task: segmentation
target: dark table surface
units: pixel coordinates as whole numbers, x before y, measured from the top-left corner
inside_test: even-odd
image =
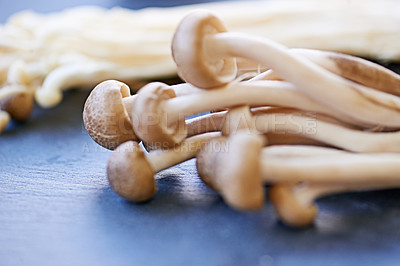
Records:
[[[319,200],[320,213],[314,226],[301,230],[290,229],[279,223],[269,201],[261,211],[253,213],[239,213],[226,206],[218,195],[206,187],[198,178],[193,160],[157,174],[159,191],[154,199],[144,204],[132,204],[118,197],[110,188],[106,180],[105,167],[110,152],[97,146],[88,135],[83,127],[81,113],[88,91],[69,91],[61,105],[49,110],[36,108],[28,124],[13,124],[0,138],[0,265],[343,265],[400,265],[400,190],[347,194],[328,197]],[[193,2],[189,1],[66,1],[39,1],[26,3],[21,0],[0,2],[0,17],[3,21],[14,12],[28,7],[38,11],[54,11],[79,4],[97,4],[108,7],[116,5],[133,8],[153,5],[162,6]]]

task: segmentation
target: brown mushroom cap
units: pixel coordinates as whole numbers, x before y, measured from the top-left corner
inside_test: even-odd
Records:
[[[84,125],[87,131],[94,141],[105,148],[113,150],[120,144],[129,140],[139,140],[134,132],[128,113],[123,103],[123,98],[131,96],[129,87],[124,83],[114,80],[108,80],[99,84],[92,90],[85,103],[83,114]]]
[[[220,191],[220,190],[213,180],[216,175],[216,170],[218,168],[213,165],[217,163],[218,156],[224,156],[223,154],[221,155],[217,152],[218,150],[222,151],[228,147],[226,146],[227,138],[226,137],[219,137],[209,141],[198,153],[196,157],[196,166],[198,174],[202,181],[208,186],[212,189],[216,191]]]
[[[33,107],[33,94],[27,91],[25,92],[20,92],[14,95],[9,96],[4,99],[3,98],[0,102],[0,109],[4,110],[10,114],[11,118],[21,122],[26,121],[29,117],[32,111]]]
[[[226,143],[226,145],[214,145],[224,143],[221,139],[210,141],[197,157],[197,167],[199,175],[205,183],[221,192],[224,199],[229,205],[238,210],[256,210],[261,208],[264,202],[264,193],[261,174],[260,155],[264,142],[260,136],[243,132],[239,132],[231,136]]]
[[[154,172],[143,151],[139,146],[137,142],[129,141],[118,146],[113,152],[109,159],[107,166],[107,175],[110,185],[115,192],[122,197],[130,201],[139,202],[147,201],[153,197],[157,190],[156,183],[154,177]]]
[[[296,185],[279,184],[271,187],[269,191],[269,196],[273,204],[275,209],[283,223],[293,227],[303,227],[308,226],[312,224],[316,216],[318,209],[316,205],[307,205],[303,204],[296,199],[294,193],[293,189],[295,189]]]
[[[172,43],[172,56],[177,66],[177,70],[180,77],[187,82],[192,84],[198,87],[207,89],[217,87],[225,84],[231,81],[235,78],[237,70],[235,58],[217,58],[207,55],[207,49],[212,49],[212,47],[204,47],[204,41],[205,37],[210,35],[227,31],[222,22],[215,16],[206,11],[199,10],[191,13],[182,20],[175,32]]]
[[[170,148],[182,142],[187,137],[187,129],[184,117],[171,125],[168,120],[168,116],[164,113],[163,106],[164,101],[176,97],[174,90],[164,83],[156,82],[152,82],[141,88],[138,93],[132,108],[131,116],[133,125],[136,133],[143,142],[154,148]]]

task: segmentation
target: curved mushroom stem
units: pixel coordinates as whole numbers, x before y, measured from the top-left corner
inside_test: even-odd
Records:
[[[157,190],[155,181],[154,174],[160,171],[195,157],[197,152],[209,141],[214,138],[219,137],[221,133],[213,132],[192,137],[185,140],[178,146],[172,149],[151,151],[150,153],[144,154],[143,150],[139,147],[138,143],[133,141],[129,141],[122,144],[117,147],[109,159],[107,166],[107,175],[110,185],[117,194],[129,200],[137,202],[148,200],[153,197]]]
[[[281,221],[287,225],[293,227],[303,227],[311,225],[313,223],[318,212],[318,208],[315,203],[315,200],[321,197],[336,194],[350,192],[355,192],[371,190],[378,190],[400,187],[400,180],[396,179],[382,182],[378,178],[372,183],[344,184],[337,183],[333,184],[305,183],[295,184],[290,185],[286,184],[278,184],[271,187],[269,193],[270,198]]]
[[[191,37],[196,39],[195,46],[193,53],[198,52],[192,57],[201,57],[200,61],[205,60],[200,65],[206,65],[209,76],[203,78],[203,80],[212,80],[209,84],[205,83],[193,84],[205,88],[212,88],[216,86],[215,80],[219,81],[221,85],[232,80],[235,70],[227,60],[236,57],[243,57],[252,60],[272,69],[282,78],[292,83],[311,98],[328,106],[338,113],[347,115],[359,121],[371,124],[371,119],[382,125],[387,123],[395,127],[400,126],[399,119],[393,120],[396,116],[391,109],[400,109],[400,99],[385,94],[340,77],[320,67],[303,56],[298,55],[284,46],[267,39],[259,38],[244,34],[226,32],[218,18],[204,11],[190,13],[181,23],[174,36],[173,49],[174,58],[177,63],[178,69],[186,66],[191,69],[185,69],[184,72],[197,71],[199,75],[204,76],[206,71],[201,71],[200,66],[197,70],[194,66],[188,66],[181,62],[184,55],[179,53],[187,34],[200,34],[200,36]],[[190,78],[196,74],[192,74],[186,77],[187,82],[193,83]],[[379,106],[373,102],[379,101]]]

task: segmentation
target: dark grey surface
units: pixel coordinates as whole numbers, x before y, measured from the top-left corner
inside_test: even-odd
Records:
[[[159,192],[153,200],[144,204],[133,204],[123,200],[113,193],[106,180],[105,167],[110,152],[97,146],[83,129],[81,114],[87,92],[72,91],[67,93],[62,104],[51,110],[36,109],[28,124],[13,124],[0,138],[0,265],[325,265],[399,265],[400,251],[400,190],[340,195],[319,200],[320,213],[314,226],[303,230],[292,230],[278,223],[269,201],[259,213],[239,213],[228,208],[215,193],[202,184],[196,173],[193,160],[158,174]]]

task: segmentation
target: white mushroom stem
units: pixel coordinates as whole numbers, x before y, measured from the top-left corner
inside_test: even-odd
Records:
[[[400,152],[400,138],[400,132],[394,132],[374,133],[347,128],[338,124],[329,123],[315,117],[301,115],[294,113],[279,113],[279,111],[275,113],[258,114],[253,117],[256,129],[262,133],[275,132],[288,133],[303,136],[315,140],[340,148],[356,152]]]
[[[387,183],[391,185],[396,184],[400,185],[400,155],[387,153],[371,154],[357,154],[317,147],[312,147],[302,148],[295,154],[291,153],[298,148],[295,145],[277,154],[276,149],[280,149],[280,147],[272,148],[268,147],[263,149],[261,153],[261,162],[263,181],[270,183],[289,183],[305,181],[313,183],[357,185],[366,185],[370,184],[373,186]],[[288,153],[287,157],[284,153]]]
[[[177,164],[195,157],[198,151],[207,143],[212,139],[220,136],[220,132],[211,132],[198,135],[185,139],[181,144],[176,147],[169,149],[163,149],[155,150],[150,152],[146,155],[147,159],[155,173],[167,168],[171,167]]]
[[[255,61],[272,69],[280,76],[284,79],[291,82],[310,97],[330,107],[337,112],[342,114],[346,114],[353,118],[370,124],[373,119],[377,124],[388,125],[395,127],[400,127],[400,120],[395,121],[388,119],[388,115],[391,111],[386,108],[394,108],[398,109],[400,105],[399,99],[391,97],[392,101],[389,100],[387,96],[377,91],[373,93],[383,106],[378,106],[371,101],[365,101],[366,93],[370,93],[372,89],[342,78],[324,69],[302,56],[297,55],[286,47],[270,40],[239,33],[231,33],[219,33],[207,35],[204,40],[204,44],[206,57],[213,61],[217,58],[244,57]]]
[[[400,114],[394,110],[384,109],[385,117],[386,121],[369,119],[355,119],[351,118],[346,114],[339,113],[315,101],[302,93],[291,84],[287,82],[266,80],[250,82],[235,83],[224,88],[204,91],[170,99],[165,102],[163,108],[169,124],[173,124],[183,117],[201,113],[209,110],[240,105],[261,106],[282,106],[317,112],[320,113],[330,115],[340,120],[353,124],[363,126],[370,125],[384,124],[389,127],[394,125],[394,118],[400,126]],[[374,106],[375,110],[380,108],[378,106]],[[369,120],[365,124],[362,120]],[[388,120],[389,116],[393,120]]]

